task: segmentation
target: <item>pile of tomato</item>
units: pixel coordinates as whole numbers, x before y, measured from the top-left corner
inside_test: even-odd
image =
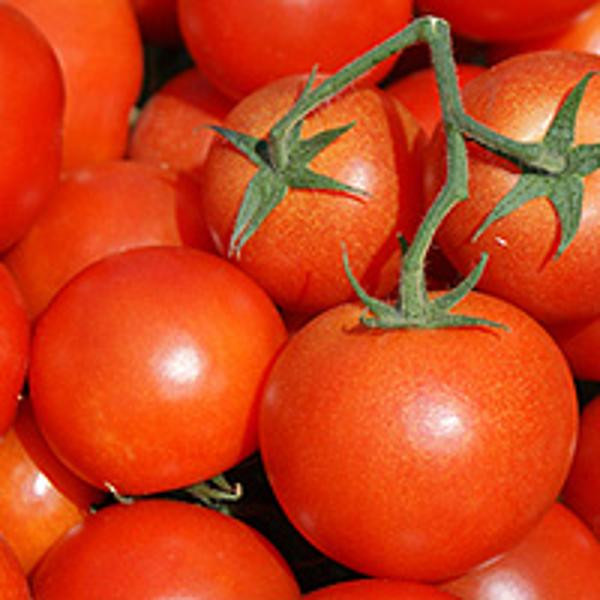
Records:
[[[1,0],[0,5],[0,483],[0,600],[96,600],[182,598],[210,600],[600,599],[600,228],[600,3],[593,0],[351,0],[288,2],[281,0]],[[413,41],[370,62],[317,105],[308,104],[348,64],[402,31]],[[451,73],[431,47],[449,27]],[[447,214],[439,214],[443,198],[453,203]]]

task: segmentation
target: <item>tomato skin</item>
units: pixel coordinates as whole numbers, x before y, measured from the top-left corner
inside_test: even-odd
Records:
[[[303,596],[307,600],[453,600],[455,596],[442,592],[431,586],[416,583],[373,579],[365,579],[331,585]]]
[[[32,587],[36,600],[77,600],[85,597],[91,600],[119,600],[129,598],[152,600],[171,598],[226,600],[297,600],[300,596],[297,585],[289,569],[273,546],[258,533],[241,522],[212,510],[195,505],[165,500],[147,500],[128,505],[114,505],[103,509],[87,519],[81,527],[72,529],[46,556],[33,576]]]
[[[201,169],[215,134],[209,125],[220,125],[234,103],[214,88],[196,68],[190,68],[176,75],[149,98],[142,108],[131,135],[127,154],[135,161],[148,162],[162,166],[167,165],[178,171],[183,171],[195,178],[199,178]]]
[[[309,73],[316,64],[322,73],[331,73],[407,25],[411,17],[412,0],[382,0],[367,5],[359,0],[312,0],[299,3],[285,0],[222,0],[217,3],[206,0],[177,0],[180,28],[186,45],[198,67],[212,83],[232,98],[239,99],[262,86],[284,76]],[[372,70],[367,81],[374,82],[380,80],[393,65],[393,57]]]
[[[419,122],[426,134],[430,137],[441,118],[441,107],[433,68],[426,68],[412,72],[392,82],[384,88],[407,107]],[[472,79],[484,72],[486,68],[479,65],[464,63],[460,63],[456,65],[459,86],[462,87]]]
[[[489,253],[489,260],[478,288],[514,302],[537,319],[547,324],[588,318],[600,313],[600,244],[597,236],[600,231],[600,172],[596,171],[585,178],[581,224],[573,241],[559,259],[551,259],[557,247],[560,228],[554,209],[547,199],[534,199],[494,224],[475,242],[469,241],[477,228],[500,200],[517,182],[519,172],[504,160],[473,144],[469,148],[469,199],[454,208],[437,233],[437,239],[442,249],[457,269],[464,275],[479,261],[482,252]],[[467,84],[463,91],[464,106],[468,114],[502,134],[523,141],[540,140],[563,97],[587,72],[600,69],[600,57],[561,51],[549,51],[516,56],[497,65]],[[600,80],[595,79],[589,84],[578,114],[574,143],[597,143],[600,138]],[[425,155],[425,201],[430,204],[445,179],[445,155],[442,131],[436,133]]]
[[[63,135],[62,168],[68,169],[123,156],[126,146],[129,127],[129,114],[141,89],[143,65],[142,46],[138,27],[130,0],[88,0],[82,3],[69,0],[6,0],[32,20],[48,39],[58,58],[64,78],[66,94]],[[39,104],[39,89],[45,89],[38,85],[36,99]]]
[[[147,43],[159,46],[177,46],[183,43],[180,34],[177,16],[177,0],[132,0],[132,2],[141,31],[142,37]]]
[[[0,600],[32,600],[25,575],[11,549],[2,537],[0,537]]]
[[[533,529],[514,547],[504,554],[474,569],[460,578],[443,584],[440,588],[455,594],[463,600],[500,600],[507,598],[514,600],[543,600],[569,598],[576,598],[580,600],[593,600],[600,596],[600,543],[577,517],[561,504],[556,503]]]
[[[0,435],[6,432],[13,422],[17,409],[18,398],[24,384],[29,355],[30,324],[26,313],[22,296],[13,278],[4,263],[0,263],[0,371],[1,375],[0,380]]]
[[[598,460],[600,449],[600,442],[598,433],[600,426],[600,396],[595,396],[584,408],[581,416],[578,440],[574,460],[564,487],[561,496],[565,504],[588,525],[592,532],[600,539],[600,470]]]
[[[64,92],[60,68],[50,45],[31,21],[13,8],[3,3],[0,7],[0,70],[0,118],[3,143],[0,149],[0,164],[4,165],[0,172],[0,251],[5,250],[25,233],[58,182],[61,154],[61,133],[64,105]],[[40,89],[44,90],[44,102],[40,102]]]
[[[532,319],[514,307],[491,296],[473,293],[458,306],[459,312],[484,317],[505,324],[510,330],[467,329],[367,331],[357,324],[362,307],[352,304],[340,305],[320,315],[291,337],[271,369],[265,386],[260,415],[260,446],[267,476],[284,511],[302,534],[326,555],[355,570],[373,576],[413,580],[440,580],[460,573],[512,546],[554,501],[566,477],[573,454],[577,427],[577,403],[571,375],[564,358],[547,333]]]
[[[37,318],[60,289],[76,274],[93,262],[111,254],[136,247],[158,245],[187,245],[209,250],[212,246],[198,199],[198,185],[183,174],[179,175],[169,170],[152,165],[122,160],[117,160],[91,165],[65,173],[57,190],[26,235],[5,256],[5,261],[15,278],[25,299],[30,317]]]
[[[71,527],[82,521],[86,512],[92,504],[100,502],[104,496],[97,490],[86,484],[70,472],[52,453],[38,430],[28,401],[22,401],[14,425],[0,440],[0,533],[10,545],[25,572],[29,574],[40,558],[57,539]]]
[[[448,20],[453,31],[460,35],[486,42],[532,38],[555,31],[566,25],[579,14],[594,4],[596,0],[530,0],[523,2],[516,0],[416,0],[417,9],[422,13],[433,14]]]
[[[235,465],[257,448],[257,394],[266,370],[286,336],[282,320],[266,293],[238,269],[219,257],[190,248],[148,246],[113,255],[91,265],[68,283],[36,323],[32,349],[30,384],[32,403],[40,428],[56,454],[82,478],[103,489],[108,483],[124,494],[146,494],[185,486],[214,476]]]
[[[342,244],[345,244],[354,272],[368,290],[384,296],[396,286],[399,257],[396,235],[400,230],[409,240],[413,234],[422,210],[419,154],[416,150],[420,141],[420,129],[409,112],[383,92],[369,86],[349,91],[313,113],[306,120],[302,133],[307,138],[323,130],[355,122],[354,126],[310,162],[310,168],[365,191],[369,195],[363,198],[344,193],[313,190],[291,189],[233,261],[263,286],[278,305],[292,312],[313,313],[353,297],[354,293],[344,272],[342,261]],[[257,168],[228,143],[217,138],[211,148],[203,168],[202,203],[208,228],[219,253],[226,253],[233,225],[247,185]],[[291,77],[274,82],[242,100],[225,119],[225,127],[260,137],[265,136],[270,128],[290,107],[304,85],[304,78]]]

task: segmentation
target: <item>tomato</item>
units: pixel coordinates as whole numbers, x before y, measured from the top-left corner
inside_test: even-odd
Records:
[[[516,0],[416,0],[417,9],[422,13],[433,14],[448,20],[454,32],[463,36],[484,41],[512,40],[532,38],[555,31],[566,25],[580,13],[594,4],[597,0],[529,0],[525,2]]]
[[[198,201],[198,186],[187,177],[156,166],[120,160],[91,165],[65,173],[58,189],[28,233],[5,257],[6,263],[13,274],[24,296],[30,315],[36,318],[67,281],[89,264],[107,255],[134,247],[154,245],[189,245],[205,249],[213,248]]]
[[[600,3],[596,3],[558,32],[550,35],[514,43],[500,44],[490,47],[488,54],[494,62],[516,54],[549,49],[559,49],[600,54]]]
[[[133,9],[129,0],[88,0],[82,3],[69,0],[8,0],[8,4],[15,6],[30,18],[50,41],[62,68],[66,90],[66,103],[64,119],[62,166],[67,169],[122,156],[125,151],[129,126],[129,114],[141,89],[143,61],[141,40]],[[47,100],[44,92],[44,103],[40,102],[39,92],[44,86],[37,84],[35,102],[43,105]]]
[[[480,328],[418,329],[376,331],[359,325],[360,306],[346,303],[321,314],[292,336],[278,357],[266,381],[259,422],[260,446],[267,475],[277,498],[292,523],[320,551],[342,564],[367,575],[413,580],[438,580],[454,576],[507,549],[522,537],[554,501],[566,477],[573,454],[577,427],[577,403],[570,372],[563,356],[544,329],[519,309],[491,296],[473,293],[458,305],[458,312],[502,322],[509,330]]]
[[[548,330],[562,350],[568,360],[574,375],[579,379],[593,381],[600,381],[600,365],[597,359],[597,353],[600,346],[600,317],[591,317],[593,318],[559,323],[548,326]]]
[[[140,28],[143,39],[148,43],[160,46],[176,46],[182,43],[177,16],[177,0],[132,0],[133,5]]]
[[[255,450],[258,393],[266,369],[285,338],[285,328],[272,302],[254,282],[228,262],[216,256],[190,248],[156,247],[130,250],[96,262],[69,282],[37,322],[32,347],[30,386],[32,402],[40,429],[57,455],[79,475],[100,488],[110,486],[123,494],[146,494],[184,486],[215,476],[236,464]]]
[[[147,500],[128,505],[114,505],[101,510],[86,520],[81,527],[73,529],[49,551],[32,578],[32,588],[36,600],[62,600],[136,598],[148,600],[171,598],[226,600],[297,600],[301,594],[289,569],[273,546],[257,532],[241,522],[209,509],[185,503],[165,500]]]
[[[302,130],[303,137],[308,138],[324,130],[355,122],[354,126],[310,162],[311,169],[364,191],[364,197],[336,191],[291,189],[242,249],[239,257],[232,257],[241,268],[262,285],[279,305],[292,312],[313,313],[348,299],[354,294],[342,266],[342,243],[346,246],[355,273],[367,290],[385,295],[396,285],[398,258],[397,232],[411,238],[422,210],[419,153],[419,129],[409,112],[383,92],[370,87],[352,89],[309,115]],[[236,215],[249,182],[256,171],[255,165],[230,144],[219,139],[212,146],[203,168],[202,202],[208,227],[219,252],[226,254]],[[223,123],[226,127],[258,137],[264,137],[270,128],[290,107],[305,84],[304,78],[292,77],[275,82],[248,96],[231,111]]]
[[[416,118],[428,136],[431,136],[437,124],[441,118],[441,108],[435,75],[433,68],[428,68],[415,71],[393,81],[385,87],[386,91],[403,103]],[[459,63],[457,67],[457,76],[461,88],[469,81],[486,70],[483,66],[465,63]]]
[[[590,528],[600,540],[600,465],[598,459],[600,451],[600,438],[598,434],[600,426],[600,396],[597,396],[584,406],[581,418],[578,441],[574,460],[569,475],[562,492],[562,499]]]
[[[131,134],[128,150],[128,154],[133,160],[168,166],[198,178],[212,140],[215,134],[209,125],[220,125],[234,103],[224,96],[211,85],[197,69],[191,68],[176,75],[149,98],[142,108]]]
[[[25,575],[18,562],[7,543],[0,536],[0,600],[30,600],[31,597]]]
[[[6,432],[13,422],[17,409],[18,398],[24,383],[29,355],[30,324],[26,313],[22,296],[12,276],[4,264],[0,262],[0,371],[1,375],[0,380],[0,435]]]
[[[0,154],[0,250],[5,250],[25,233],[58,182],[61,153],[61,132],[64,104],[64,92],[60,68],[49,44],[29,20],[4,3],[0,7],[0,41],[0,116],[2,143]],[[44,101],[40,103],[40,90],[44,90]]]
[[[331,585],[308,594],[303,597],[307,600],[452,600],[455,596],[440,591],[431,586],[414,583],[387,580],[365,579]]]
[[[484,219],[516,183],[520,173],[514,165],[473,144],[469,149],[469,199],[455,207],[438,232],[437,239],[442,249],[457,269],[464,275],[478,262],[483,251],[489,253],[489,260],[478,287],[515,303],[539,320],[547,323],[584,319],[600,314],[600,170],[585,177],[581,223],[573,242],[558,259],[553,258],[559,238],[560,228],[554,208],[545,197],[534,199],[495,223],[474,243],[470,239]],[[495,66],[466,85],[463,91],[464,106],[468,114],[500,133],[521,141],[539,141],[543,135],[564,96],[586,73],[600,68],[600,57],[561,51],[516,56]],[[590,82],[578,113],[575,144],[597,143],[600,139],[600,80],[596,78]],[[425,192],[427,202],[431,202],[445,179],[445,156],[443,136],[439,131],[425,154]]]
[[[51,452],[37,427],[28,400],[20,403],[18,415],[13,427],[0,440],[0,533],[10,545],[25,572],[29,573],[48,548],[71,527],[82,521],[90,505],[102,501],[102,494],[73,475]]]
[[[282,0],[222,0],[218,2],[191,0],[178,0],[179,22],[184,41],[196,64],[211,82],[233,98],[238,99],[266,84],[283,76],[308,73],[316,64],[323,73],[331,73],[407,25],[411,17],[412,0],[381,0],[367,4],[358,0],[310,0],[299,3]],[[393,58],[372,70],[369,78],[371,82],[381,79],[392,66]]]
[[[600,544],[586,527],[567,508],[557,503],[547,512],[539,523],[514,547],[504,554],[474,569],[460,578],[442,585],[442,589],[455,594],[463,600],[502,600],[506,598],[513,600],[547,600],[553,598],[575,598],[583,600],[592,600],[600,596]]]

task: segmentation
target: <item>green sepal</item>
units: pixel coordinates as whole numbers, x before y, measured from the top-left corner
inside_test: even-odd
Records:
[[[216,125],[211,125],[210,128],[222,136],[252,161],[255,165],[259,167],[265,163],[264,159],[258,151],[261,141],[260,139],[240,132]]]
[[[307,168],[298,169],[298,172],[290,171],[285,173],[284,178],[287,185],[292,188],[301,189],[307,189],[324,190],[344,192],[356,196],[365,196],[367,192],[349,185],[330,177],[313,171]]]
[[[267,166],[263,166],[258,170],[249,183],[245,191],[242,203],[238,212],[230,240],[228,251],[228,256],[238,256],[242,247],[255,232],[274,208],[282,201],[288,191],[288,187],[282,177],[276,172]]]
[[[352,122],[343,126],[322,131],[309,138],[303,140],[299,140],[292,146],[290,154],[290,162],[294,161],[301,164],[308,164],[314,158],[324,149],[353,127],[356,123]]]

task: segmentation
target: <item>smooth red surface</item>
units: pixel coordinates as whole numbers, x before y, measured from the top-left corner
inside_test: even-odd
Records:
[[[111,256],[93,264],[69,282],[38,321],[33,341],[30,377],[32,403],[40,428],[57,455],[81,476],[100,488],[113,487],[122,494],[144,494],[181,487],[215,476],[238,463],[257,448],[257,397],[267,369],[286,336],[281,318],[267,295],[248,277],[224,259],[191,248],[157,247],[136,249]]]
[[[584,407],[580,422],[579,434],[575,456],[568,478],[562,492],[562,499],[589,527],[596,536],[600,540],[600,462],[597,458],[600,454],[600,396],[596,396]]]
[[[143,65],[142,46],[138,26],[130,0],[8,0],[8,4],[15,6],[30,18],[48,39],[60,63],[64,77],[66,97],[63,138],[62,168],[68,169],[123,156],[126,147],[130,112],[141,90]],[[42,107],[47,101],[46,86],[37,85],[35,103]],[[33,61],[29,61],[27,66],[28,70]]]
[[[579,14],[594,4],[597,0],[416,0],[416,6],[422,14],[433,14],[448,20],[454,32],[460,35],[486,42],[534,38],[541,35],[560,30]]]
[[[462,600],[559,600],[567,599],[594,600],[600,597],[600,543],[577,517],[561,504],[555,504],[542,519],[518,544],[503,555],[486,563],[463,576],[440,587],[454,594]]]
[[[31,597],[25,575],[14,554],[4,539],[0,535],[0,600],[30,600]]]
[[[20,403],[18,416],[13,427],[0,440],[0,533],[11,546],[25,572],[29,573],[41,557],[56,540],[72,526],[82,521],[90,505],[102,500],[102,494],[78,478],[61,463],[49,449],[36,424],[28,400]]]
[[[302,597],[307,600],[451,600],[457,597],[438,590],[431,586],[417,583],[370,579],[340,583],[323,588]]]
[[[142,108],[131,134],[128,151],[129,156],[134,160],[170,167],[198,178],[209,148],[215,134],[209,125],[221,125],[224,118],[233,105],[233,101],[227,98],[214,88],[196,68],[190,68],[175,76],[149,98]]]
[[[22,296],[12,276],[4,264],[0,262],[0,410],[0,435],[7,431],[13,422],[17,409],[18,398],[24,383],[29,357],[29,349],[30,327]]]
[[[233,98],[240,98],[274,80],[287,75],[306,74],[316,65],[321,73],[331,73],[407,25],[412,15],[412,0],[382,0],[366,3],[360,0],[220,0],[178,0],[178,12],[181,31],[186,45],[197,65],[212,83]],[[374,69],[367,78],[372,82],[380,80],[393,65],[393,57]]]
[[[536,198],[494,224],[474,243],[471,238],[483,220],[517,182],[520,173],[515,166],[474,144],[469,144],[469,198],[454,208],[437,233],[437,239],[442,249],[457,269],[464,275],[474,267],[483,252],[489,253],[489,259],[478,287],[518,305],[540,321],[550,323],[590,318],[600,314],[600,170],[585,177],[581,222],[574,240],[560,258],[553,259],[559,238],[560,227],[555,210],[546,198]],[[468,114],[498,132],[520,141],[537,141],[541,139],[565,96],[587,72],[600,69],[600,57],[563,51],[549,52],[516,56],[495,66],[466,85],[463,91],[464,108]],[[577,117],[574,144],[596,144],[600,139],[600,79],[592,78],[583,99]],[[430,204],[445,179],[445,149],[441,133],[436,135],[425,153],[425,200]]]
[[[562,354],[545,331],[526,314],[494,297],[473,293],[458,306],[457,311],[502,322],[509,330],[481,328],[417,329],[376,331],[359,326],[360,305],[343,304],[320,315],[292,336],[270,371],[265,387],[260,414],[260,446],[268,478],[284,511],[301,533],[327,556],[367,575],[434,582],[463,572],[515,544],[553,503],[567,475],[574,451],[577,428],[577,401],[570,372]]]
[[[308,138],[322,131],[354,122],[354,126],[310,162],[310,169],[365,191],[366,195],[315,190],[291,189],[242,249],[239,257],[232,257],[241,268],[262,285],[279,305],[292,312],[313,313],[351,298],[354,294],[342,265],[342,243],[346,247],[353,272],[370,292],[386,295],[396,286],[399,260],[398,232],[411,239],[422,211],[419,128],[411,114],[390,96],[375,88],[361,87],[348,91],[308,116],[302,130],[302,138]],[[226,253],[234,222],[247,186],[256,171],[255,165],[230,144],[219,138],[212,146],[204,166],[201,191],[207,224],[219,253]],[[278,81],[245,98],[228,115],[224,123],[226,127],[258,137],[264,137],[270,128],[291,106],[304,86],[304,78],[290,77]]]
[[[144,41],[159,46],[175,46],[182,43],[177,16],[177,0],[132,0],[132,2]]]
[[[61,133],[64,105],[64,92],[61,71],[51,46],[32,22],[4,2],[0,7],[0,134],[2,140],[0,152],[0,251],[5,250],[25,233],[52,192],[58,182],[61,154]],[[43,89],[43,102],[40,96]]]
[[[178,174],[158,166],[122,160],[115,160],[76,169],[65,174],[56,192],[27,234],[5,257],[5,261],[15,278],[23,294],[29,314],[35,319],[43,311],[54,296],[72,277],[92,263],[108,255],[141,246],[176,246],[187,245],[209,250],[213,247],[204,220],[200,203],[198,185],[184,174]]]
[[[298,587],[289,569],[275,548],[258,533],[241,522],[212,510],[195,505],[163,500],[137,501],[130,506],[116,505],[103,509],[72,530],[50,551],[34,574],[32,586],[36,600],[127,600],[131,599],[158,600],[181,598],[192,600],[297,600],[300,596]]]

